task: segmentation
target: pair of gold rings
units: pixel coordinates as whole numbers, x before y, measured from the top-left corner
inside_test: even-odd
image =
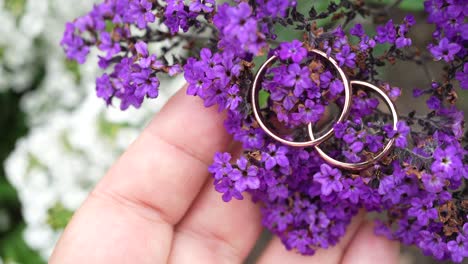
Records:
[[[313,132],[313,123],[308,123],[308,134],[311,140],[298,142],[285,139],[267,127],[260,112],[260,108],[258,94],[262,87],[262,80],[265,75],[268,68],[279,59],[277,56],[272,56],[261,66],[256,75],[251,90],[251,97],[253,113],[255,118],[259,125],[265,132],[269,136],[277,141],[289,146],[298,147],[314,147],[322,158],[330,165],[344,169],[351,170],[361,170],[371,166],[384,157],[391,149],[395,140],[394,138],[390,139],[385,146],[382,151],[369,160],[357,163],[348,163],[336,160],[324,152],[319,146],[323,142],[332,136],[334,131],[333,126],[321,136],[316,138]],[[354,80],[350,81],[344,72],[335,60],[320,50],[312,49],[310,52],[318,55],[331,63],[343,81],[344,87],[345,99],[341,113],[336,122],[341,123],[345,121],[350,113],[352,102],[352,86],[360,86],[371,90],[379,95],[389,108],[393,119],[393,129],[397,130],[398,115],[395,107],[393,103],[386,93],[376,86],[367,82]]]

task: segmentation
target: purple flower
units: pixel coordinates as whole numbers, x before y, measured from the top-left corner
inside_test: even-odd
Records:
[[[435,173],[439,172],[444,174],[450,177],[454,175],[454,173],[461,169],[463,164],[462,162],[461,155],[458,150],[458,149],[453,146],[449,146],[444,149],[440,148],[440,147],[435,150],[433,155],[434,161],[431,166],[431,170]]]
[[[348,127],[348,123],[347,122],[341,123],[343,122],[336,122],[333,128],[334,129],[335,137],[338,139],[342,139],[345,134]]]
[[[221,6],[215,18],[214,24],[219,27],[223,32],[225,36],[230,36],[225,40],[230,39],[235,40],[230,44],[239,43],[241,47],[250,48],[257,51],[258,47],[253,43],[257,42],[257,21],[251,17],[252,11],[250,5],[245,2],[241,2],[237,7],[230,7],[227,5]],[[224,14],[226,17],[221,19],[217,19]],[[222,7],[226,8],[224,12]]]
[[[418,88],[414,88],[413,91],[413,97],[417,98],[423,95],[425,92],[424,90]]]
[[[352,52],[350,46],[348,45],[344,45],[346,46],[343,46],[340,52],[336,54],[336,58],[339,63],[339,66],[347,65],[346,66],[351,68],[355,67],[355,60],[356,54]]]
[[[96,90],[98,98],[102,98],[108,103],[106,104],[110,104],[110,100],[114,94],[115,90],[114,89],[111,81],[109,77],[109,75],[105,74],[100,77],[96,79]]]
[[[411,14],[409,14],[405,16],[404,21],[408,26],[412,26],[415,25],[416,21],[413,15]]]
[[[149,56],[148,47],[147,48],[147,43],[143,41],[139,41],[135,44],[135,48],[137,52],[137,54],[145,58]]]
[[[189,58],[184,68],[184,76],[186,80],[189,84],[187,90],[187,94],[192,95],[198,95],[198,94],[202,95],[204,89],[209,88],[210,84],[205,78],[204,70],[201,64],[193,58]]]
[[[375,38],[375,41],[380,44],[387,43],[393,44],[395,42],[397,33],[394,25],[392,20],[389,20],[386,24],[385,26],[378,26],[376,30],[377,34]]]
[[[292,223],[294,218],[293,217],[290,212],[286,211],[288,210],[284,206],[280,206],[270,211],[266,215],[264,219],[264,223],[268,226],[276,226],[277,230],[281,232],[282,231],[286,230],[287,226],[291,223]]]
[[[419,232],[420,237],[417,241],[418,245],[423,251],[426,255],[432,255],[437,259],[442,260],[445,254],[446,248],[446,244],[442,241],[440,236],[436,233],[427,231],[428,230],[423,230]]]
[[[158,92],[159,84],[160,84],[159,80],[155,75],[154,77],[151,70],[144,69],[139,72],[132,73],[132,78],[137,87],[135,91],[135,95],[138,97],[142,97],[146,96],[150,98],[155,98],[158,96],[159,90]]]
[[[277,165],[281,167],[288,167],[289,165],[289,161],[286,155],[288,151],[287,147],[281,146],[277,148],[275,144],[270,144],[267,146],[268,152],[263,152],[262,157],[262,161],[266,162],[265,163],[265,167],[268,171]]]
[[[249,165],[247,159],[243,156],[237,161],[237,165],[239,169],[241,174],[240,177],[236,180],[235,185],[236,189],[240,192],[242,192],[248,189],[254,190],[259,188],[260,184],[260,181],[258,177],[258,168],[255,166]]]
[[[433,96],[432,96],[426,101],[428,102],[426,102],[429,109],[434,110],[439,110],[441,106],[441,102],[437,97]]]
[[[89,47],[86,45],[84,40],[80,37],[75,35],[74,33],[76,29],[74,23],[66,23],[66,30],[60,44],[65,50],[67,57],[70,59],[76,60],[78,63],[83,64],[86,60],[86,58],[90,51]]]
[[[438,219],[438,213],[437,209],[433,207],[433,202],[431,198],[419,199],[421,198],[415,197],[411,199],[411,203],[412,207],[408,209],[408,215],[417,218],[418,223],[423,226],[424,226],[428,225],[429,221]]]
[[[171,77],[176,75],[182,72],[183,72],[183,71],[182,67],[178,64],[176,64],[171,66],[170,66],[167,73],[168,73],[169,77],[170,75]]]
[[[184,32],[188,31],[191,24],[191,22],[197,15],[197,13],[193,13],[191,12],[189,13],[182,9],[178,11],[171,14],[166,13],[166,19],[164,20],[164,24],[168,27],[171,34],[174,35],[178,33],[181,28]]]
[[[314,101],[307,99],[304,105],[300,105],[298,108],[298,113],[295,113],[292,115],[294,120],[299,121],[305,124],[312,123],[314,123],[320,120],[325,110],[325,108],[323,105],[315,104]]]
[[[242,200],[243,198],[242,194],[235,188],[235,184],[234,183],[231,179],[227,178],[222,178],[219,182],[215,183],[215,190],[223,194],[222,197],[223,201],[228,202],[233,198],[237,199],[238,200]]]
[[[362,37],[365,34],[364,29],[362,25],[363,24],[357,23],[354,27],[350,29],[350,34],[358,37]]]
[[[366,140],[366,144],[368,148],[370,151],[375,153],[380,149],[383,147],[383,137],[379,135],[367,135],[365,139]]]
[[[326,164],[321,164],[320,168],[320,172],[317,172],[313,177],[314,181],[315,181],[321,184],[321,190],[322,194],[326,196],[331,194],[333,191],[338,192],[339,192],[343,189],[343,185],[341,181],[341,175],[342,177],[341,171],[335,168],[333,168]]]
[[[110,34],[106,32],[102,32],[104,33],[101,33],[101,44],[98,46],[100,50],[106,52],[105,58],[108,59],[112,58],[115,54],[118,54],[121,50],[120,44],[116,42],[113,41]]]
[[[342,81],[338,79],[334,79],[330,84],[329,89],[330,94],[334,97],[340,94],[344,91],[344,86]]]
[[[461,50],[461,46],[459,44],[455,43],[450,43],[448,39],[447,38],[442,38],[437,46],[435,46],[429,47],[430,50],[435,59],[438,60],[444,59],[446,62],[450,62],[455,59],[454,58],[457,53]]]
[[[227,93],[228,95],[227,103],[226,104],[226,108],[232,110],[236,110],[242,100],[242,99],[239,95],[239,88],[237,84],[236,84],[229,88]]]
[[[378,193],[383,196],[382,199],[385,203],[387,201],[393,204],[396,204],[400,202],[401,198],[402,195],[404,191],[400,186],[402,179],[401,171],[400,173],[396,172],[395,174],[395,171],[393,175],[389,175],[380,180],[380,181],[378,189]]]
[[[214,66],[212,74],[211,72],[206,75],[210,78],[219,78],[222,83],[225,84],[229,83],[233,77],[238,77],[242,68],[240,64],[240,61],[236,60],[235,56],[232,54],[227,54],[225,53],[219,65]]]
[[[393,129],[393,126],[387,125],[386,124],[383,128],[388,138],[395,138],[395,145],[400,148],[402,148],[406,147],[407,143],[407,137],[408,135],[411,131],[410,127],[403,121],[398,121],[396,130]]]
[[[329,71],[326,71],[321,74],[320,75],[320,86],[321,88],[325,88],[329,87],[331,82],[334,78],[333,74]]]
[[[227,176],[233,169],[230,163],[231,157],[230,153],[224,152],[226,153],[217,152],[214,157],[214,162],[210,167],[209,165],[208,171],[213,174],[213,177],[217,180],[219,180]]]
[[[398,223],[398,228],[395,233],[395,237],[400,239],[405,245],[409,245],[415,242],[416,240],[419,236],[419,231],[423,228],[416,222],[411,220],[412,224],[406,219],[401,219]]]
[[[120,106],[120,110],[125,110],[132,106],[136,108],[140,108],[143,101],[143,97],[136,96],[135,93],[135,88],[131,86],[127,86],[122,90],[117,90],[115,96],[121,99]]]
[[[156,57],[157,56],[153,55],[150,56],[147,45],[146,43],[142,41],[138,41],[135,45],[135,50],[137,51],[137,55],[140,57],[139,60],[139,65],[143,68],[149,68],[155,61],[156,63]]]
[[[250,148],[257,149],[261,148],[264,144],[264,133],[262,129],[261,128],[257,128],[255,129],[251,129],[246,131],[244,130],[243,129],[239,136],[244,144],[244,148]]]
[[[421,179],[426,191],[433,193],[437,193],[443,190],[443,188],[445,185],[446,177],[441,173],[422,173]]]
[[[375,47],[376,43],[374,39],[369,37],[370,36],[364,36],[359,44],[360,49],[363,50],[367,50]]]
[[[407,46],[411,46],[412,42],[413,41],[409,38],[406,38],[405,35],[408,31],[410,25],[408,23],[408,26],[404,24],[401,24],[398,29],[399,37],[396,39],[395,44],[398,49],[400,49]],[[406,21],[406,18],[405,19]]]
[[[387,125],[383,127],[383,129],[388,137],[391,138],[395,138],[395,145],[400,148],[402,148],[406,147],[407,143],[407,137],[408,135],[411,131],[410,127],[403,121],[398,121],[396,130],[393,130],[393,126]]]
[[[301,229],[302,230],[297,230],[293,231],[288,234],[288,238],[286,242],[286,245],[289,249],[296,248],[301,254],[306,255],[311,255],[315,253],[315,252],[310,246],[312,242],[312,240],[307,230]]]
[[[166,0],[167,5],[165,13],[166,12],[167,14],[171,14],[175,12],[180,11],[184,9],[184,0]]]
[[[294,63],[298,63],[302,61],[307,55],[307,51],[303,46],[302,42],[301,42],[297,40],[293,40],[292,42],[287,42],[280,44],[280,48],[278,52],[280,59],[283,60],[291,59]]]
[[[288,67],[288,73],[284,78],[282,84],[289,87],[294,87],[294,92],[293,92],[296,97],[299,97],[304,91],[305,90],[312,87],[312,81],[309,76],[310,75],[310,71],[307,67],[303,67],[301,68],[299,64],[293,63],[295,64],[290,64]]]
[[[410,127],[403,121],[399,121],[397,124],[397,132],[395,142],[395,146],[402,148],[406,147],[407,145],[407,137],[408,135],[411,131]]]
[[[350,203],[356,204],[359,202],[359,198],[361,195],[362,191],[364,188],[364,184],[362,180],[363,179],[358,178],[354,179],[348,179],[350,178],[343,180],[343,190],[339,193],[339,197],[342,199],[350,199],[348,200],[352,202]]]
[[[412,40],[409,38],[407,38],[403,36],[399,37],[398,37],[395,42],[396,47],[400,49],[404,47],[411,46],[412,44]]]
[[[215,2],[214,0],[198,0],[191,2],[191,3],[189,7],[190,11],[195,12],[203,12],[207,13],[212,12],[214,8]]]
[[[456,240],[449,241],[447,244],[447,248],[448,250],[452,255],[451,257],[454,262],[462,262],[465,257],[468,257],[468,241],[467,237],[459,233],[456,239]]]
[[[129,16],[135,21],[137,25],[140,29],[144,29],[147,25],[149,23],[151,23],[155,21],[155,16],[152,11],[152,8],[153,4],[147,0],[135,0],[131,2],[130,1],[129,12]]]
[[[289,192],[287,186],[286,186],[282,183],[278,183],[268,188],[268,196],[269,200],[273,201],[277,199],[284,199],[288,198]]]

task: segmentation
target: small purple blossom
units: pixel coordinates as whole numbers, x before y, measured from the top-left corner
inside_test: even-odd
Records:
[[[282,167],[288,167],[289,165],[289,161],[286,155],[288,151],[287,148],[282,146],[277,148],[277,146],[273,144],[267,145],[268,151],[269,152],[265,152],[263,157],[262,158],[265,162],[265,167],[268,171],[277,165],[278,165]]]
[[[215,154],[214,158],[214,162],[208,169],[209,172],[211,172],[216,180],[219,180],[227,176],[233,169],[230,163],[231,157],[232,156],[228,153],[221,153],[219,152]]]
[[[135,0],[130,3],[129,10],[129,16],[135,21],[136,21],[137,26],[141,29],[143,29],[149,24],[147,23],[151,23],[155,21],[155,16],[152,11],[152,6],[153,6],[152,2],[151,2],[147,0]]]
[[[461,46],[459,44],[455,43],[450,43],[448,39],[446,38],[442,38],[444,39],[441,39],[438,45],[430,47],[430,50],[435,59],[438,60],[444,59],[446,62],[450,62],[454,60],[455,55],[461,50]]]
[[[294,40],[294,41],[281,44],[278,53],[281,60],[285,60],[290,59],[294,62],[297,63],[301,62],[306,56],[307,55],[307,51],[303,46],[301,42],[297,40]]]
[[[342,174],[341,173],[338,169],[330,167],[330,166],[326,164],[322,164],[320,167],[320,172],[318,172],[313,176],[314,180],[315,181],[321,184],[321,191],[323,195],[330,195],[333,191],[338,192],[339,192],[343,189],[343,185],[341,181]]]
[[[344,65],[351,68],[355,66],[355,60],[356,54],[352,52],[350,46],[348,45],[346,45],[342,47],[341,52],[340,52],[336,54],[336,58],[339,63],[340,66],[344,66]]]

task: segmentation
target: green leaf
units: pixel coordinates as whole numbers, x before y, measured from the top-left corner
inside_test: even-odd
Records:
[[[426,0],[404,0],[398,5],[398,9],[399,8],[406,11],[420,11],[424,10],[424,1]],[[370,3],[386,5],[390,5],[394,4],[397,0],[369,0],[366,2]]]
[[[98,124],[98,128],[99,134],[104,136],[114,142],[116,138],[120,129],[127,127],[131,127],[132,126],[128,123],[114,123],[109,121],[105,118],[104,114],[99,115]]]
[[[66,208],[60,203],[56,203],[53,207],[48,210],[48,214],[47,221],[48,224],[53,230],[58,231],[63,230],[66,226],[70,220],[74,213],[73,211]]]
[[[424,1],[426,0],[405,0],[398,6],[400,9],[408,11],[420,11],[424,10]]]
[[[267,91],[263,90],[260,90],[259,95],[259,104],[260,108],[265,108],[267,106],[268,100],[270,96],[270,95]]]
[[[5,0],[4,5],[6,10],[10,11],[15,17],[19,17],[20,16],[24,13],[26,2],[26,0]]]
[[[7,203],[12,203],[17,201],[17,194],[15,189],[7,182],[5,178],[1,177],[0,180],[0,204]]]
[[[23,239],[24,224],[21,224],[15,229],[10,232],[0,239],[0,255],[5,263],[13,263],[36,264],[45,264],[45,261],[41,258],[37,252],[33,250],[27,245]]]
[[[0,60],[2,60],[4,56],[5,52],[5,47],[0,46]]]
[[[81,75],[78,62],[77,62],[73,60],[65,60],[65,68],[71,73],[72,73],[75,79],[75,82],[78,83],[81,81]]]
[[[116,25],[116,24],[109,20],[106,20],[105,24],[106,28],[105,26],[105,31],[110,33],[111,32],[115,29]]]

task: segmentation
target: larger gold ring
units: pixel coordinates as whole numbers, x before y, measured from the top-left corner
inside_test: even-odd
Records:
[[[371,166],[384,157],[391,149],[394,143],[395,139],[391,138],[387,143],[382,151],[371,159],[363,162],[355,163],[350,163],[342,162],[332,158],[327,154],[317,145],[315,147],[319,155],[329,164],[336,167],[348,170],[361,170],[367,168]],[[382,97],[389,108],[393,119],[393,129],[396,130],[397,129],[398,117],[396,109],[393,103],[386,93],[377,87],[371,84],[366,82],[354,80],[350,82],[351,86],[356,85],[363,86],[372,90]],[[312,129],[312,125],[309,124],[308,128],[309,136],[313,141],[314,137]]]
[[[297,147],[304,147],[315,146],[328,139],[333,135],[333,127],[321,136],[317,138],[311,137],[311,140],[302,142],[291,141],[283,138],[271,131],[265,124],[260,113],[260,108],[258,98],[258,94],[261,88],[261,82],[269,66],[270,66],[278,59],[276,56],[272,56],[261,66],[254,80],[251,91],[251,95],[252,107],[255,118],[261,128],[272,138],[286,145]],[[338,65],[336,61],[320,50],[312,49],[311,52],[319,55],[331,63],[339,74],[344,84],[345,100],[341,114],[337,120],[337,122],[343,122],[347,117],[350,111],[351,105],[351,86],[347,77],[343,71]],[[309,123],[311,128],[313,124]]]

